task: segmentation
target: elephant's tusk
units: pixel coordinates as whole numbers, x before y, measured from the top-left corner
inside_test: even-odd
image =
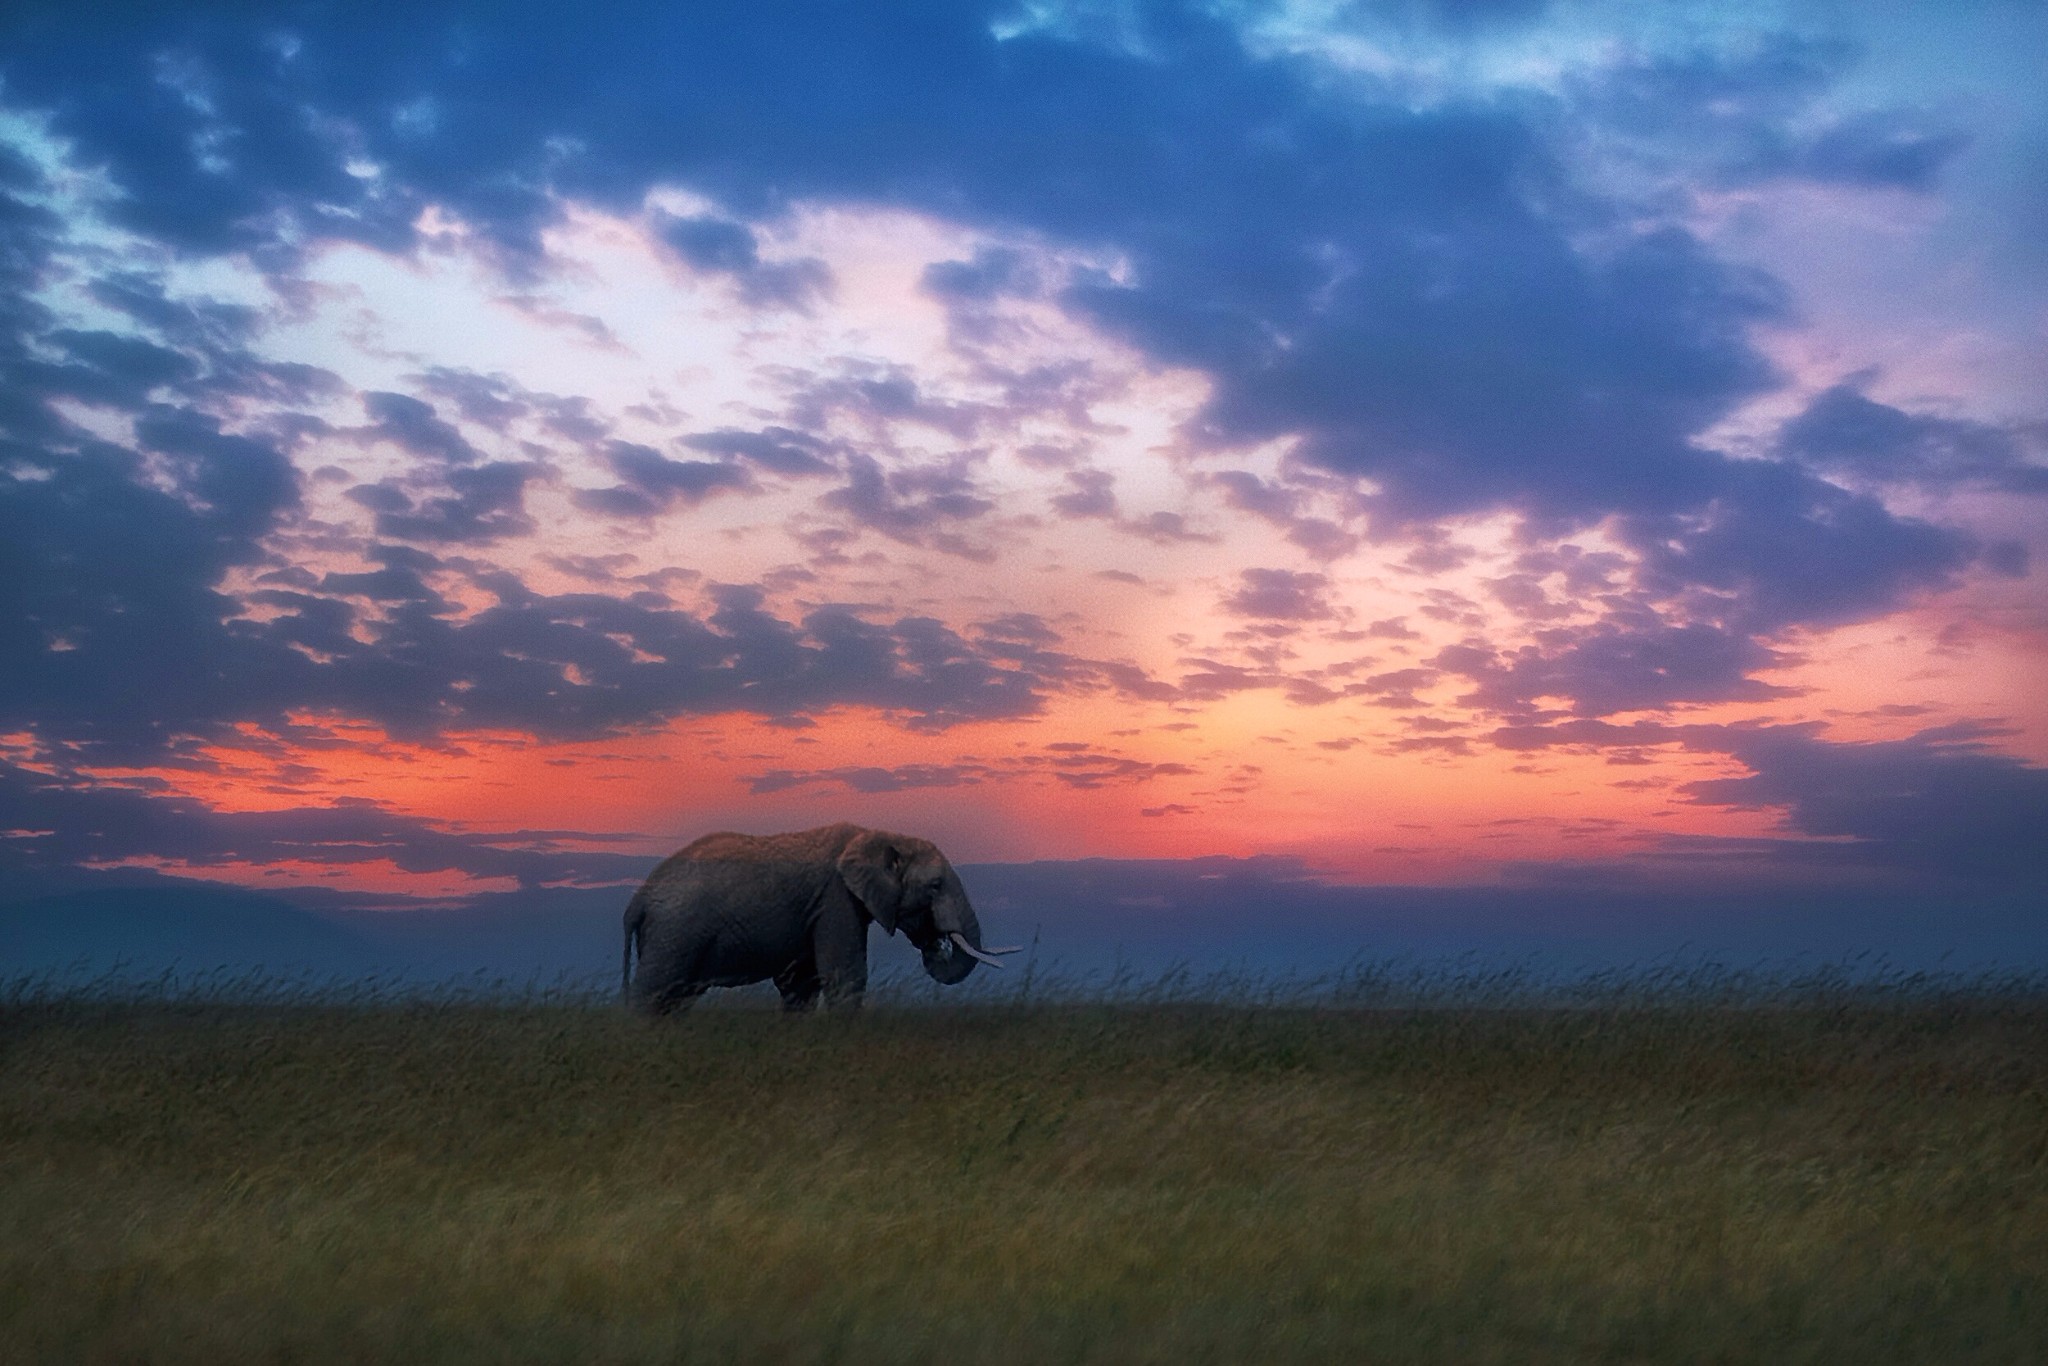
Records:
[[[1005,966],[992,954],[1017,951],[1013,949],[999,949],[988,951],[974,947],[960,932],[952,932],[949,936],[950,940],[961,950],[977,961],[999,968]]]

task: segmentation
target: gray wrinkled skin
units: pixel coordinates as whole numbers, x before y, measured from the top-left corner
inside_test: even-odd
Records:
[[[665,1014],[687,1009],[707,988],[775,980],[787,1011],[809,1010],[822,993],[828,1009],[858,1009],[867,981],[867,925],[872,921],[892,934],[900,930],[922,953],[925,970],[947,986],[965,980],[976,963],[947,939],[954,932],[981,948],[981,930],[958,877],[939,850],[927,840],[843,824],[769,837],[721,833],[704,836],[658,865],[626,909],[622,990],[629,1003],[648,1013]]]

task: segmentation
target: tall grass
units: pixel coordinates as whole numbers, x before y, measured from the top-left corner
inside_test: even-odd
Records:
[[[413,986],[202,978],[68,990],[17,982],[0,1008],[0,1357],[34,1361],[1659,1361],[2038,1361],[2048,1358],[2048,997],[2040,980],[1913,976],[1860,967],[1801,975],[1689,969],[1560,982],[1531,973],[1357,965],[1318,981],[1182,975],[1109,984],[1042,973],[978,1004],[945,1005],[908,979],[884,984],[862,1016],[783,1018],[744,999],[659,1023],[617,1011],[593,984]]]

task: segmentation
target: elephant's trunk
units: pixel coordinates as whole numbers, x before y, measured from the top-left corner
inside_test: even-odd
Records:
[[[922,947],[923,965],[929,976],[942,985],[954,985],[966,979],[976,967],[976,958],[966,948],[980,948],[981,929],[957,876],[948,869],[945,886],[933,907],[933,919],[937,932],[930,943]]]

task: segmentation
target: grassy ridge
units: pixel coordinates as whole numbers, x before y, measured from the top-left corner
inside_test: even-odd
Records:
[[[0,1353],[31,1360],[926,1361],[2018,1361],[2048,1356],[2048,1003],[1950,998],[1738,1009],[1617,1004],[1591,1009],[1318,1010],[1163,1004],[873,1010],[852,1020],[712,1010],[661,1025],[576,1003],[392,1002],[371,1006],[25,1001],[0,1016]]]

